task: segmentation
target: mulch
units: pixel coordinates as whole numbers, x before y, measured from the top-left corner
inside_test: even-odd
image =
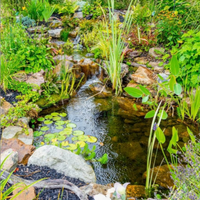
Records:
[[[29,180],[39,180],[43,178],[54,179],[60,179],[67,180],[72,183],[79,187],[86,185],[84,182],[79,180],[80,179],[73,178],[66,176],[63,174],[59,173],[54,169],[48,168],[50,167],[43,166],[29,165],[31,166],[18,165],[15,172],[13,174],[18,176],[21,178]],[[42,188],[40,189],[36,189],[36,195],[39,195],[38,200],[79,200],[79,199],[73,192],[66,189],[62,190],[63,189],[46,189]],[[89,196],[88,199],[90,200],[94,200],[94,198]]]
[[[16,96],[20,95],[22,93],[16,92],[18,91],[7,90],[6,93],[1,89],[3,88],[0,88],[0,96],[2,97],[8,102],[12,104],[14,103],[12,102],[18,102],[18,99],[17,101]]]

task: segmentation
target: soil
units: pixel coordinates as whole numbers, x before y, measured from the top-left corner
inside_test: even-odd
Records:
[[[83,181],[81,181],[78,179],[69,177],[57,172],[55,170],[45,166],[41,166],[31,165],[30,166],[18,165],[15,172],[14,171],[14,175],[20,176],[21,178],[29,180],[38,180],[43,178],[56,179],[60,179],[67,180],[72,183],[79,187],[86,185]],[[65,190],[59,189],[46,189],[40,188],[42,189],[36,189],[36,195],[40,195],[39,196],[38,200],[56,200],[60,199],[65,200],[79,200],[79,198],[71,191],[64,189]],[[94,198],[89,196],[88,199],[90,200],[94,200]],[[60,195],[60,198],[57,197]]]

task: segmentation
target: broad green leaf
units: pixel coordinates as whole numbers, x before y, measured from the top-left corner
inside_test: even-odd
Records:
[[[150,96],[146,96],[142,98],[142,103],[146,103],[148,101],[149,97]]]
[[[167,111],[161,110],[159,110],[158,117],[160,117],[162,113],[162,120],[163,120],[167,119],[168,115],[166,112]]]
[[[165,136],[163,132],[160,127],[157,127],[156,131],[155,132],[157,140],[158,138],[159,143],[164,144],[166,140]]]
[[[191,139],[192,143],[194,143],[195,145],[196,141],[195,136],[193,134],[191,130],[187,127],[187,131]]]
[[[175,76],[178,76],[179,74],[180,69],[178,59],[177,61],[177,56],[175,55],[173,55],[171,61],[170,65],[170,69],[171,73]]]
[[[145,116],[145,118],[152,118],[155,114],[155,110],[152,110],[148,112]]]
[[[65,149],[72,150],[76,150],[77,149],[77,145],[75,144],[71,144],[67,145],[70,146]]]
[[[143,93],[142,91],[136,88],[128,87],[124,88],[124,90],[130,95],[135,98],[139,98],[142,97]]]
[[[79,137],[78,135],[78,140],[83,141],[88,141],[88,136],[86,135],[80,135]]]
[[[51,115],[47,115],[46,114],[45,119],[52,119],[54,117]]]
[[[84,135],[84,132],[80,130],[75,130],[77,131],[73,131],[73,135],[76,136]]]
[[[146,95],[150,95],[150,91],[146,88],[143,86],[139,85],[140,88],[142,92]]]
[[[41,117],[36,120],[40,122],[44,121],[44,119],[45,118]]]
[[[55,117],[59,115],[59,113],[55,112],[54,112],[50,114],[54,117]]]
[[[79,140],[78,137],[72,137],[71,140],[74,141],[78,141]]]
[[[135,111],[139,110],[137,108],[137,106],[134,102],[133,107]]]
[[[83,141],[79,141],[75,143],[78,145],[79,144],[81,148],[85,146],[86,143]]]
[[[179,140],[178,132],[174,126],[173,125],[172,132],[172,136],[171,141],[172,145],[176,146],[176,145]]]
[[[89,136],[88,134],[88,138],[87,141],[91,143],[93,143],[97,142],[97,138],[93,136]]]
[[[94,157],[95,159],[96,153],[94,152],[92,152],[89,156],[84,159],[87,160],[92,160]]]
[[[65,122],[63,121],[56,121],[55,125],[60,126],[65,124]]]
[[[57,116],[55,117],[53,117],[54,122],[55,121],[57,121],[61,120],[61,117]]]
[[[174,86],[174,91],[176,95],[180,95],[182,91],[182,88],[180,84],[176,83]]]
[[[41,126],[41,131],[45,131],[49,130],[49,127],[45,126],[43,126],[42,128]]]
[[[50,120],[46,120],[45,119],[44,124],[49,125],[47,124],[52,124],[54,122]]]
[[[63,126],[59,125],[60,126],[56,126],[56,129],[60,129],[59,130],[63,129]]]
[[[62,141],[66,139],[66,136],[62,135],[61,135],[56,138],[61,141]]]
[[[62,113],[58,114],[62,117],[64,117],[68,115],[65,113]]]
[[[171,140],[168,146],[167,151],[171,154],[177,154],[178,150],[176,150],[172,148],[172,145]]]
[[[170,90],[173,91],[174,91],[174,85],[176,84],[176,80],[175,76],[172,76],[169,82]]]
[[[106,164],[108,161],[108,154],[105,153],[102,157],[97,160],[102,164]]]
[[[55,134],[46,134],[44,137],[50,140],[54,139],[56,136]]]
[[[69,142],[68,141],[64,141],[60,144],[63,146],[68,146]]]
[[[40,131],[34,131],[33,135],[35,136],[33,137],[38,137],[44,134],[44,132]]]
[[[72,123],[68,123],[67,126],[69,128],[75,128],[76,126],[76,124]]]

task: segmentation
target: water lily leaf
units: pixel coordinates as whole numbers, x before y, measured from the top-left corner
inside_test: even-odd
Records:
[[[71,120],[65,120],[64,123],[67,124],[71,122]]]
[[[49,141],[50,141],[56,137],[56,135],[51,133],[50,134],[46,134],[44,137],[49,139]]]
[[[49,130],[49,127],[45,126],[43,126],[42,128],[41,126],[41,131],[45,131]]]
[[[71,127],[67,127],[63,129],[66,131],[71,131],[72,133],[72,128]]]
[[[49,125],[47,124],[52,124],[54,122],[50,120],[46,120],[45,119],[44,124]]]
[[[64,126],[56,126],[56,129],[60,129],[59,130],[64,128],[62,127]]]
[[[76,141],[79,140],[78,137],[72,137],[72,139],[71,137],[72,141]]]
[[[54,117],[51,115],[47,115],[46,114],[45,119],[52,119]]]
[[[75,128],[76,126],[77,125],[73,123],[69,123],[68,122],[67,127]]]
[[[55,121],[57,121],[61,120],[61,117],[57,116],[55,117],[53,117],[54,122]]]
[[[36,120],[40,122],[44,121],[44,119],[45,118],[41,117]]]
[[[34,131],[33,135],[35,136],[33,137],[38,137],[44,134],[42,131]]]
[[[66,117],[68,115],[65,113],[60,113],[59,115],[62,117]]]
[[[66,124],[63,122],[65,121],[56,121],[56,123],[55,124],[59,126],[62,125]]]
[[[93,143],[97,142],[97,138],[93,136],[88,136],[88,137],[87,141],[91,143]]]
[[[69,142],[68,141],[64,141],[60,144],[63,146],[68,146]]]
[[[81,148],[85,146],[86,143],[83,141],[79,141],[77,142],[76,143],[77,145],[78,143]]]
[[[60,135],[67,135],[66,131],[62,130],[64,131],[60,131],[59,134]]]
[[[66,138],[66,136],[60,135],[60,137],[59,135],[57,139],[61,141],[65,140]]]
[[[80,135],[79,137],[78,135],[78,140],[83,141],[88,141],[88,136],[86,135]]]
[[[51,116],[55,117],[59,115],[59,113],[55,112],[53,112],[52,114],[51,112]]]
[[[80,130],[75,130],[77,131],[73,131],[73,135],[76,136],[84,135],[84,132]]]
[[[76,150],[77,149],[77,145],[75,144],[71,144],[67,145],[70,146],[65,149],[72,150]]]

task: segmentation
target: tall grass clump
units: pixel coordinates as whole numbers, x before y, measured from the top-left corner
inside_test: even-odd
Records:
[[[123,52],[125,45],[122,36],[128,34],[132,23],[132,19],[130,11],[131,6],[133,2],[133,0],[132,0],[130,4],[124,20],[123,27],[121,28],[118,27],[118,22],[116,17],[114,14],[114,0],[108,0],[109,18],[109,23],[106,22],[106,33],[103,37],[104,41],[109,41],[109,55],[107,52],[106,57],[107,61],[106,62],[107,67],[106,69],[110,79],[112,83],[112,88],[116,95],[118,95],[121,91],[122,93],[121,80],[121,68],[124,55]]]

